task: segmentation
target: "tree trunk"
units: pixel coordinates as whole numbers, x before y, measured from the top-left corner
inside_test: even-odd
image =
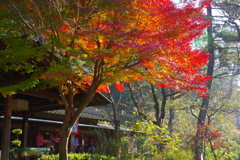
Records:
[[[96,91],[101,82],[100,78],[97,77],[95,81],[94,79],[88,91],[86,96],[82,102],[80,104],[77,109],[78,110],[71,109],[71,102],[68,102],[73,100],[73,97],[72,97],[68,95],[66,99],[66,97],[62,91],[60,91],[62,99],[63,99],[65,106],[66,111],[65,114],[64,120],[61,129],[60,141],[59,148],[59,160],[68,160],[68,142],[70,135],[71,130],[74,124],[79,117],[85,107],[87,107],[87,106],[92,99],[95,94]],[[74,94],[70,94],[73,96],[74,96]]]
[[[111,91],[108,95],[109,100],[110,99],[113,112],[114,122],[114,130],[115,136],[114,134],[115,138],[115,142],[118,143],[119,141],[119,122],[120,122],[118,118],[117,109],[111,94]]]
[[[156,121],[156,125],[160,126],[160,112],[158,99],[156,95],[154,85],[152,84],[150,84],[150,88],[151,88],[152,95],[154,102],[155,116]]]
[[[204,159],[203,155],[203,140],[201,136],[201,131],[200,131],[202,126],[205,121],[207,113],[207,110],[209,106],[209,97],[203,97],[201,108],[198,116],[197,129],[197,131],[195,141],[195,159],[198,160],[202,160]],[[207,67],[207,75],[212,76],[213,76],[214,66],[214,43],[212,32],[212,25],[211,25],[207,28],[208,40],[208,52],[209,52],[211,57],[210,58]],[[208,9],[207,7],[207,15],[212,23],[212,10],[211,5]],[[209,93],[211,89],[212,80],[209,80],[208,87]]]
[[[174,113],[174,109],[172,108],[170,108],[169,113],[170,118],[169,116],[168,127],[168,129],[170,133],[170,135],[172,135],[173,129],[173,125]]]
[[[59,160],[68,160],[68,142],[70,135],[71,129],[69,125],[64,123],[63,124],[61,128],[60,142],[59,147]]]
[[[166,107],[167,97],[166,92],[164,87],[161,88],[162,92],[162,100],[161,107],[160,122],[160,127],[162,125],[163,121],[163,120],[165,117],[165,113],[166,113],[165,109]]]
[[[230,88],[227,94],[227,98],[226,96],[227,99],[231,99],[233,92],[234,85],[233,87],[234,76],[231,76],[230,79],[230,84],[229,88]]]

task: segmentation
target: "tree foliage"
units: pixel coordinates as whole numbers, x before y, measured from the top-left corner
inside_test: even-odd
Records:
[[[18,3],[17,7],[19,12],[16,13],[9,1],[3,1],[4,14],[8,15],[2,19],[6,22],[13,20],[13,23],[18,23],[22,26],[13,29],[14,34],[20,35],[24,32],[31,35],[31,37],[39,42],[47,39],[46,46],[50,55],[58,57],[58,61],[51,60],[52,65],[39,78],[63,83],[70,79],[65,77],[70,77],[79,76],[82,82],[90,82],[94,80],[94,73],[101,75],[102,87],[113,82],[125,81],[130,82],[145,79],[151,82],[156,82],[178,90],[190,89],[202,94],[206,91],[205,82],[209,77],[204,76],[197,71],[207,62],[208,54],[198,50],[192,50],[190,45],[193,39],[200,35],[203,28],[207,26],[208,22],[203,19],[202,9],[207,4],[203,1],[199,8],[187,3],[182,7],[175,7],[171,1],[154,1],[150,2],[141,0],[133,2],[123,1],[107,1],[103,0],[99,1],[40,1],[36,0],[34,1],[25,1]],[[4,25],[1,30],[6,37],[10,36],[9,31]],[[32,55],[20,54],[29,58],[38,55],[31,51],[23,50]],[[16,55],[15,51],[10,50],[10,48],[21,48],[23,47],[8,47],[7,52]],[[118,82],[117,89],[122,90]],[[27,64],[21,64],[28,69]],[[17,13],[22,14],[21,19]],[[6,23],[8,27],[12,24]]]

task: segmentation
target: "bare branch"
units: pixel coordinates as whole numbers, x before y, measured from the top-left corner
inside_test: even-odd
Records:
[[[10,4],[14,9],[17,14],[25,25],[28,26],[29,29],[36,34],[37,34],[38,38],[39,36],[39,35],[35,29],[26,22],[26,21],[21,14],[17,8],[11,1],[7,0],[0,0],[0,2],[5,2]]]

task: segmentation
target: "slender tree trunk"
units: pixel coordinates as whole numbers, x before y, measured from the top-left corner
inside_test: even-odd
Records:
[[[198,116],[197,129],[197,131],[195,141],[195,159],[198,160],[202,160],[204,159],[203,148],[203,140],[201,137],[201,127],[205,121],[209,104],[209,97],[203,97],[201,108]],[[214,43],[212,32],[212,25],[211,25],[207,28],[208,38],[208,52],[209,52],[211,57],[210,58],[207,67],[207,75],[212,76],[213,76],[214,66],[214,46],[213,41]],[[211,22],[212,22],[212,10],[211,5],[208,9],[207,7],[207,14]],[[209,80],[208,87],[210,93],[211,88],[212,80]]]
[[[68,84],[67,86],[69,90],[69,92],[66,96],[64,93],[62,84],[60,87],[59,85],[59,90],[61,97],[63,100],[65,107],[65,113],[63,123],[61,127],[60,143],[59,146],[59,155],[60,155],[59,159],[62,160],[67,160],[68,158],[68,141],[69,139],[72,126],[69,125],[69,122],[74,111],[73,100],[74,94],[72,88],[73,90],[73,86],[72,84]]]
[[[234,85],[233,87],[234,76],[231,76],[230,79],[230,84],[229,88],[231,88],[229,90],[226,98],[230,99],[232,97],[233,91],[233,89]]]
[[[160,112],[158,99],[156,95],[154,86],[155,85],[151,84],[150,85],[151,90],[154,103],[155,114],[156,122],[157,125],[160,126]]]
[[[68,143],[70,135],[71,127],[67,124],[63,123],[62,127],[61,128],[60,140],[59,149],[59,160],[68,160]]]
[[[113,112],[114,122],[114,126],[115,138],[115,142],[118,143],[119,141],[119,121],[117,111],[117,109],[111,94],[111,91],[108,95],[109,100],[110,99]]]
[[[174,109],[172,108],[170,108],[169,113],[170,117],[169,118],[168,125],[168,129],[170,133],[171,135],[173,131],[173,125],[174,113]]]
[[[168,129],[171,135],[173,131],[173,122],[175,115],[175,109],[171,107],[170,106],[169,113],[170,118],[169,116],[168,127]],[[175,100],[179,98],[180,98],[186,94],[184,93],[180,93],[179,95],[175,96],[174,95],[179,93],[177,92],[172,91],[174,90],[168,90],[170,91],[170,95],[168,96],[170,96],[170,100],[174,101]]]
[[[165,88],[161,88],[162,90],[162,99],[161,108],[160,121],[160,125],[162,125],[163,121],[163,120],[165,117],[165,113],[166,113],[165,109],[166,107],[167,97],[166,93]]]

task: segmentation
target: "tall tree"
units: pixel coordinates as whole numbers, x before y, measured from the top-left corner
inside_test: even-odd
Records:
[[[114,1],[102,0],[97,1],[91,0],[74,0],[70,1],[60,0],[27,0],[16,3],[17,5],[8,0],[0,0],[1,4],[0,14],[4,15],[0,30],[2,35],[5,36],[5,43],[7,47],[4,51],[0,51],[1,57],[8,61],[1,61],[1,69],[5,71],[15,70],[20,72],[23,70],[22,74],[33,74],[32,78],[19,84],[2,87],[0,89],[0,93],[12,93],[18,89],[24,89],[36,86],[44,83],[48,86],[57,88],[59,92],[66,110],[65,115],[61,129],[61,139],[59,151],[60,155],[60,160],[64,160],[68,159],[67,153],[68,139],[73,125],[92,98],[97,91],[103,91],[108,92],[107,86],[115,82],[117,87],[120,91],[122,87],[120,80],[129,83],[136,81],[140,81],[144,79],[151,83],[155,83],[162,84],[177,91],[188,90],[192,90],[203,96],[206,96],[206,81],[212,77],[202,75],[198,70],[208,61],[208,54],[200,50],[193,50],[191,47],[192,40],[201,35],[201,31],[210,24],[204,19],[203,8],[209,5],[209,0],[204,0],[200,1],[200,5],[194,5],[186,2],[182,7],[177,7],[169,0],[155,0],[151,1],[143,0],[130,1],[126,0],[112,0]],[[83,101],[77,106],[74,102],[74,95],[80,90],[87,90],[87,94]],[[24,34],[28,34],[27,38],[21,44],[13,45],[16,37]],[[39,47],[44,48],[44,56],[37,54],[33,51],[29,52],[24,52],[30,48],[37,51]],[[35,62],[43,62],[50,61],[44,66],[40,66]],[[20,56],[24,55],[28,54],[25,59],[18,59],[14,56]],[[19,24],[19,27],[12,27],[13,24]],[[36,44],[33,48],[32,44],[33,40]],[[28,62],[32,62],[30,66]]]
[[[208,106],[209,106],[209,97],[203,97],[201,108],[198,116],[197,128],[198,126],[196,137],[195,147],[195,151],[196,159],[198,160],[202,160],[204,156],[203,157],[202,142],[203,141],[201,138],[201,129],[204,124],[206,118]],[[214,47],[213,42],[214,44],[213,37],[212,28],[212,24],[207,28],[208,40],[208,51],[211,55],[207,67],[207,75],[211,76],[211,77],[213,76],[214,66]],[[207,15],[211,20],[212,18],[212,10],[211,6],[207,8]],[[211,90],[211,86],[212,80],[209,80],[208,87],[209,90]]]
[[[239,49],[238,51],[239,46],[240,32],[238,23],[239,19],[239,0],[227,1],[223,0],[214,0],[212,4],[213,8],[216,14],[212,15],[212,9],[207,9],[208,13],[208,17],[213,21],[212,25],[208,27],[208,51],[212,56],[209,62],[207,70],[207,74],[209,74],[215,78],[219,78],[230,77],[230,86],[233,86],[234,80],[233,76],[238,75],[239,73]],[[202,127],[208,113],[212,109],[209,106],[210,98],[207,97],[203,98],[201,109],[199,113],[198,120],[198,127]],[[196,140],[195,144],[196,148],[195,152],[196,156],[196,159],[200,159],[203,154],[201,148],[202,144],[198,129],[196,136]],[[224,98],[230,98],[233,92],[233,88],[228,88],[228,95]],[[211,90],[212,83],[210,79],[209,84],[209,90]]]

